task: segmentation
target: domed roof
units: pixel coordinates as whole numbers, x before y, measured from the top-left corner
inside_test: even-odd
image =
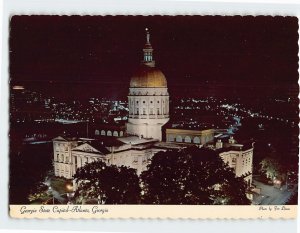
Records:
[[[154,67],[150,67],[145,65],[141,65],[139,69],[137,71],[132,77],[130,83],[130,87],[133,88],[138,88],[167,87],[167,82],[165,77],[163,73],[158,69]]]

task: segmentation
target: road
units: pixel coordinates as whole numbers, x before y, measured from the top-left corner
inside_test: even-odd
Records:
[[[45,182],[44,183],[49,187],[48,191],[50,192],[51,196],[58,200],[61,203],[65,203],[66,201],[66,199],[61,196],[61,194],[52,188],[51,187],[51,178],[47,178]]]
[[[283,186],[281,191],[279,188],[276,188],[271,185],[267,185],[260,182],[254,180],[254,184],[257,188],[261,188],[261,194],[257,196],[254,197],[253,203],[259,205],[282,205],[286,204],[286,203],[294,192],[296,192],[298,186],[296,185],[295,184],[292,190],[287,190],[285,185]]]

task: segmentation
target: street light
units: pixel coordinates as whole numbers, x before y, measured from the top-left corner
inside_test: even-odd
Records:
[[[66,195],[67,193],[68,203],[66,204],[74,204],[72,203],[72,199],[74,196],[75,192],[73,190],[73,185],[69,183],[66,185],[67,192]]]
[[[55,204],[54,201],[54,195],[53,195],[51,186],[49,186],[48,190],[49,192],[52,196],[52,204],[54,205]]]

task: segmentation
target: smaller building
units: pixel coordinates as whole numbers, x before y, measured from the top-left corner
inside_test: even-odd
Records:
[[[252,179],[253,167],[252,165],[253,161],[253,143],[238,144],[233,138],[234,137],[230,137],[228,141],[229,142],[223,142],[219,139],[216,143],[215,145],[215,149],[226,164],[231,168],[232,168],[236,176],[236,177],[240,177],[244,178],[245,182],[247,183],[248,187],[250,187],[252,183]]]
[[[172,142],[191,143],[201,145],[205,145],[206,143],[213,142],[214,138],[214,129],[196,130],[181,129],[173,128],[167,128],[166,131],[166,141],[168,142]]]

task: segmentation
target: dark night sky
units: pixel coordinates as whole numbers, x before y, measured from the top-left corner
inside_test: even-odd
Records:
[[[208,80],[213,81],[238,82],[252,82],[297,83],[298,75],[298,33],[298,22],[296,17],[249,17],[193,16],[162,17],[158,16],[150,17],[128,17],[70,16],[15,16],[11,18],[10,33],[10,71],[12,80],[16,82],[27,80],[47,81],[51,80],[64,82],[68,81],[85,82],[129,82],[130,77],[139,64],[142,57],[142,48],[145,42],[145,26],[150,28],[152,45],[154,49],[154,58],[158,67],[163,71],[167,78],[169,84],[194,83]]]

